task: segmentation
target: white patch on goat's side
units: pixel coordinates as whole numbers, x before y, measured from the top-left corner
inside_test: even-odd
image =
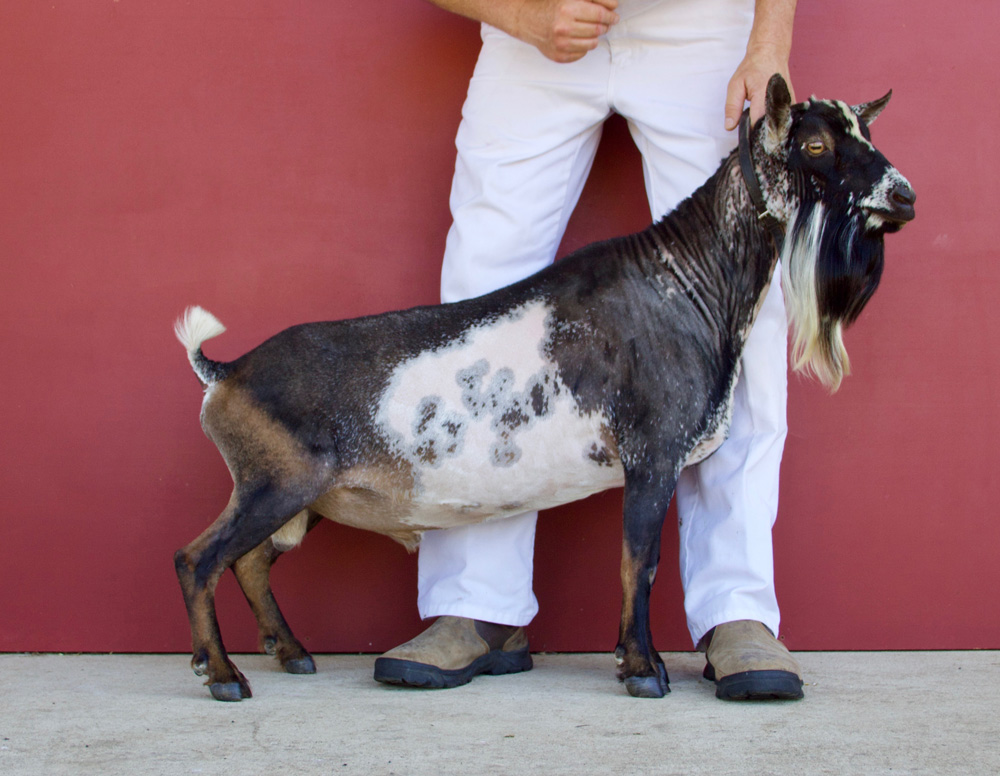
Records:
[[[376,422],[397,454],[411,467],[414,479],[411,514],[405,521],[427,527],[446,527],[566,503],[623,483],[623,472],[617,452],[608,448],[608,424],[602,415],[582,412],[559,374],[555,363],[545,355],[552,313],[542,301],[535,301],[469,330],[448,345],[421,354],[398,365],[377,405]]]

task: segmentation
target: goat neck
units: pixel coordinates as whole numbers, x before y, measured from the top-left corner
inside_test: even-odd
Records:
[[[768,230],[758,219],[734,151],[711,178],[673,211],[636,238],[644,248],[636,259],[646,265],[646,272],[655,276],[661,295],[683,294],[691,301],[705,323],[718,337],[740,350],[771,279],[778,254]]]

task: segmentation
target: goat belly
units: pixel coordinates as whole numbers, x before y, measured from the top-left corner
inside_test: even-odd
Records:
[[[525,440],[521,458],[515,463],[505,467],[496,467],[489,453],[477,455],[473,452],[439,468],[420,466],[414,467],[415,483],[410,512],[403,522],[423,528],[439,528],[467,524],[565,504],[607,489],[623,485],[623,471],[619,460],[606,454],[588,458],[587,449],[596,450],[599,443],[588,437],[573,438],[571,433],[560,439],[560,450],[542,440]]]
[[[616,447],[603,414],[583,411],[560,377],[556,365],[548,355],[552,312],[543,301],[533,301],[490,321],[471,326],[451,343],[408,359],[395,368],[377,407],[376,426],[413,477],[411,511],[405,521],[423,528],[449,527],[566,503],[623,483],[623,474]]]

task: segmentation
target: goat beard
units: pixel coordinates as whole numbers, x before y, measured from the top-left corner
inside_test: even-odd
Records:
[[[845,375],[850,373],[850,363],[843,341],[843,329],[855,321],[877,288],[884,265],[883,229],[872,230],[867,227],[865,214],[860,210],[843,213],[829,212],[820,201],[808,201],[801,204],[792,218],[782,251],[783,281],[790,324],[792,328],[792,367],[814,377],[835,392]]]

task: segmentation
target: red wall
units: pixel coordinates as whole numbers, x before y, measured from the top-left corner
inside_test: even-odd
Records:
[[[228,472],[197,424],[201,395],[170,326],[186,304],[203,304],[231,329],[207,348],[214,358],[232,358],[288,324],[315,319],[346,317],[435,301],[458,114],[478,47],[477,27],[416,0],[346,3],[245,0],[181,3],[170,0],[6,0],[0,7],[0,351],[3,363],[0,460],[0,650],[185,651],[189,636],[171,557],[221,511],[231,487]],[[985,82],[1000,66],[991,36],[1000,26],[1000,3],[958,2],[944,15],[938,2],[801,2],[792,74],[798,92],[863,102],[895,88],[893,102],[874,129],[875,140],[919,192],[918,219],[889,242],[884,285],[847,339],[856,373],[832,399],[814,384],[793,379],[775,558],[786,642],[799,649],[1000,648],[998,538],[998,281],[996,205],[998,101]],[[297,633],[316,651],[382,650],[416,632],[415,559],[386,538],[326,523],[275,569],[275,588]],[[537,589],[543,610],[529,631],[536,650],[610,649],[615,642],[619,602],[620,492],[546,513],[538,526]],[[612,123],[564,248],[641,227],[647,220],[637,156],[620,121]],[[653,623],[661,649],[688,648],[676,569],[676,531],[668,521]],[[254,649],[253,620],[228,576],[220,590],[220,616],[230,649]]]

